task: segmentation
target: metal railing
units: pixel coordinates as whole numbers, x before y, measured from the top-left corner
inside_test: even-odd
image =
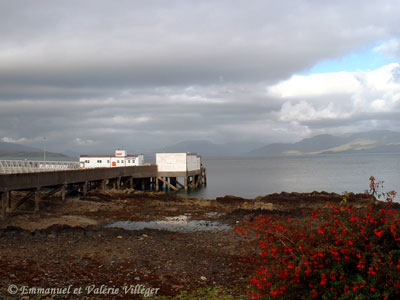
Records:
[[[47,172],[52,171],[71,170],[75,170],[80,168],[79,162],[51,161],[39,161],[17,160],[0,160],[0,174],[7,174],[26,173]]]

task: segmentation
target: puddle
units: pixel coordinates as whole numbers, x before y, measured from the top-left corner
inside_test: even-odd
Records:
[[[222,230],[226,230],[231,229],[231,226],[214,221],[202,220],[190,220],[187,215],[183,215],[175,217],[167,217],[163,220],[153,221],[118,221],[107,225],[104,227],[113,227],[122,228],[128,230],[141,230],[146,228],[151,229],[161,229],[173,231],[205,231]]]
[[[225,213],[211,212],[209,212],[205,214],[207,217],[213,218],[217,218],[221,216],[225,215]]]

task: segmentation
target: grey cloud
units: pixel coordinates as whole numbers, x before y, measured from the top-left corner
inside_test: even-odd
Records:
[[[73,148],[84,151],[110,147],[122,143],[134,149],[154,147],[187,139],[209,139],[215,142],[221,141],[255,139],[269,141],[280,141],[297,138],[321,129],[335,127],[322,120],[317,123],[306,121],[295,124],[280,121],[276,115],[285,100],[268,96],[267,87],[296,73],[306,70],[323,59],[339,57],[376,41],[399,35],[398,17],[400,9],[395,1],[340,1],[330,2],[313,0],[277,1],[126,1],[72,1],[0,1],[0,137],[25,138],[33,145],[42,145],[40,137],[46,136],[48,145],[58,150]],[[349,101],[340,95],[331,95],[333,104],[345,110]],[[318,109],[324,106],[327,100],[322,103],[308,99]],[[357,127],[358,121],[350,118],[346,122]]]
[[[156,93],[152,90],[131,91],[128,96],[100,99],[70,100],[60,99],[56,101],[44,100],[28,100],[3,102],[0,114],[0,127],[9,127],[10,132],[23,128],[22,134],[26,137],[34,137],[40,134],[48,137],[48,141],[57,144],[60,149],[77,137],[97,141],[110,141],[110,145],[117,144],[121,138],[129,144],[136,147],[148,140],[148,145],[154,146],[190,137],[195,138],[201,137],[217,141],[227,136],[223,132],[228,124],[245,124],[264,119],[266,114],[273,109],[277,108],[277,101],[265,97],[261,100],[259,86],[242,86],[237,94],[246,93],[246,101],[234,98],[236,86],[227,93],[224,87],[220,93],[216,86],[211,93],[207,88],[196,88],[192,95],[187,95],[187,89],[169,88]],[[75,145],[77,147],[100,147],[101,143]],[[201,95],[205,98],[199,100],[193,95]],[[13,127],[6,125],[13,123]],[[134,142],[140,140],[140,144]]]
[[[208,2],[184,4],[180,1],[173,1],[169,4],[128,1],[86,1],[84,6],[78,9],[72,2],[65,2],[60,6],[50,1],[39,1],[43,5],[20,3],[19,11],[13,10],[10,15],[6,14],[2,22],[12,34],[5,34],[6,49],[15,49],[15,53],[8,53],[9,60],[1,62],[0,77],[2,84],[14,83],[73,87],[78,86],[114,86],[119,87],[149,85],[205,84],[217,82],[222,76],[226,81],[276,81],[311,66],[319,59],[338,56],[387,34],[391,31],[390,23],[394,21],[379,4],[361,5],[357,2],[332,4],[321,3],[317,1],[292,1],[288,3],[257,1],[250,5],[245,1],[227,2]],[[13,14],[17,13],[21,19],[20,31],[12,30],[9,18],[15,18]],[[15,7],[19,3],[3,5],[4,12],[8,12],[8,6]],[[360,15],[356,18],[350,11],[356,7]],[[17,42],[20,38],[26,38],[22,44]],[[365,21],[365,15],[369,17],[367,27]],[[385,13],[385,22],[381,20]]]

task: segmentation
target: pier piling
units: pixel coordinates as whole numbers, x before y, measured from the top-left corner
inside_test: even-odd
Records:
[[[58,195],[63,202],[70,193],[80,193],[85,197],[90,190],[97,189],[104,190],[108,188],[114,188],[117,190],[129,188],[145,190],[166,191],[172,191],[176,192],[183,189],[187,192],[191,189],[206,186],[207,182],[205,168],[188,172],[159,172],[156,165],[148,165],[144,166],[90,169],[53,171],[33,173],[0,174],[0,188],[1,218],[5,219],[9,213],[14,212],[23,204],[30,200],[34,202],[34,212],[39,212],[42,200]],[[25,192],[25,194],[13,193],[15,191]],[[178,181],[183,178],[183,182]]]

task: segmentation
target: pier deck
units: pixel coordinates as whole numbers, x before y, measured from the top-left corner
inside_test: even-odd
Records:
[[[29,173],[7,174],[0,174],[0,183],[1,215],[4,220],[7,216],[7,214],[14,211],[25,202],[33,197],[35,204],[35,212],[39,211],[40,204],[40,200],[58,194],[63,201],[68,194],[76,191],[85,195],[90,189],[102,189],[113,188],[117,189],[128,188],[144,190],[170,190],[177,191],[181,189],[187,190],[192,188],[196,188],[206,185],[206,169],[202,168],[199,170],[187,172],[158,172],[156,165],[146,165],[142,166],[103,168],[41,172]],[[11,193],[15,191],[27,191],[26,196],[14,200]],[[177,178],[184,178],[184,182],[180,183]]]

